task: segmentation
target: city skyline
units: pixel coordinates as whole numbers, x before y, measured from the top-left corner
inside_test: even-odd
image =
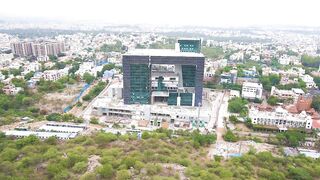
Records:
[[[317,8],[320,3],[315,0],[307,0],[305,1],[299,0],[292,2],[271,0],[271,1],[262,0],[262,1],[245,0],[241,1],[229,0],[221,2],[219,1],[213,1],[201,0],[195,4],[191,1],[186,1],[182,4],[179,2],[172,2],[168,0],[150,2],[145,0],[131,1],[124,0],[118,1],[113,0],[106,2],[98,0],[86,1],[87,0],[73,1],[66,1],[58,0],[54,2],[47,3],[37,0],[23,1],[17,0],[3,2],[0,8],[0,18],[4,19],[8,18],[13,19],[39,19],[51,21],[56,20],[62,20],[68,22],[85,22],[102,23],[125,24],[142,24],[179,26],[183,25],[202,26],[222,26],[226,27],[241,26],[262,26],[266,25],[283,26],[320,26],[320,22],[317,19]]]

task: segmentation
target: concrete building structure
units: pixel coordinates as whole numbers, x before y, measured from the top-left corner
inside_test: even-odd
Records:
[[[244,82],[242,88],[242,92],[241,96],[244,98],[249,99],[261,99],[262,97],[263,88],[262,84],[258,83]]]
[[[51,81],[55,81],[63,77],[68,75],[69,68],[67,67],[63,68],[65,69],[53,70],[47,70],[42,73],[42,77],[44,80]]]
[[[37,136],[38,138],[42,139],[46,139],[50,137],[56,137],[57,139],[64,140],[75,138],[77,135],[77,133],[71,133],[53,132],[49,132],[27,131],[9,130],[11,131],[6,131],[4,132],[6,136],[12,136],[16,138],[20,138],[27,137],[31,135]]]
[[[162,103],[169,105],[192,106],[197,106],[201,105],[202,101],[203,76],[204,72],[204,57],[201,53],[187,52],[182,52],[175,50],[145,49],[136,49],[123,55],[124,103],[127,104],[139,104]]]
[[[139,122],[144,120],[148,122],[149,125],[157,127],[161,127],[165,124],[172,124],[176,127],[194,128],[199,127],[205,127],[210,120],[211,119],[210,108],[206,107],[194,108],[196,107],[183,107],[163,105],[153,104],[144,104],[146,105],[134,104],[128,105],[123,103],[123,101],[118,98],[104,97],[103,98],[99,98],[93,106],[92,114],[97,116],[116,117],[126,118],[132,120],[138,120]]]
[[[21,91],[23,91],[23,88],[19,87],[17,87],[13,84],[9,84],[5,86],[2,88],[2,90],[3,92],[8,95],[15,95],[19,93]]]
[[[10,44],[11,48],[13,54],[21,57],[30,56],[41,57],[45,57],[51,55],[56,56],[60,53],[64,52],[66,50],[63,42],[49,41],[43,41],[35,42],[37,41],[31,42],[26,42],[22,41],[24,42],[14,42]]]
[[[306,87],[310,89],[314,89],[312,88],[316,89],[318,88],[315,82],[314,81],[313,77],[308,74],[306,74],[300,77],[302,80],[303,81],[306,83]]]
[[[249,116],[252,120],[252,124],[256,124],[268,126],[273,126],[277,127],[281,130],[286,130],[286,128],[300,128],[311,129],[312,127],[312,118],[304,111],[303,111],[299,114],[294,114],[290,113],[286,110],[279,106],[275,110],[269,111],[261,111],[258,109],[254,107],[250,108],[249,112]]]
[[[293,100],[297,100],[299,96],[301,96],[305,94],[305,92],[301,89],[297,88],[293,88],[290,90],[281,90],[279,89],[274,86],[272,86],[271,90],[271,94],[269,95],[274,96],[275,96],[279,98],[280,99],[285,99],[292,98]]]

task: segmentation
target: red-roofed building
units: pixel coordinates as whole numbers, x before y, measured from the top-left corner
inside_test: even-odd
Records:
[[[313,120],[312,124],[312,128],[315,129],[320,130],[320,120]]]

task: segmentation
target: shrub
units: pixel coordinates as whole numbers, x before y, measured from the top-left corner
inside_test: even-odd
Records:
[[[227,133],[223,135],[224,140],[230,142],[235,142],[239,140],[239,139],[236,135],[235,136],[231,130],[229,130],[226,132]]]
[[[104,165],[100,167],[99,167],[97,171],[100,176],[104,178],[111,178],[113,175],[114,171],[111,165],[110,164],[106,164]]]
[[[72,170],[77,173],[83,173],[85,171],[87,167],[87,163],[85,162],[78,162],[73,166]]]
[[[121,171],[117,171],[116,175],[116,179],[119,180],[129,180],[131,178],[130,174],[128,170],[119,170]]]

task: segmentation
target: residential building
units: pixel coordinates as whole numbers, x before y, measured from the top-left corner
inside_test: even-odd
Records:
[[[0,82],[4,80],[5,80],[5,75],[3,75],[0,71]]]
[[[66,50],[63,42],[47,41],[41,41],[37,42],[17,42],[11,43],[11,48],[14,55],[17,55],[22,57],[27,56],[43,57],[51,55],[57,56],[58,54],[63,52]]]
[[[2,89],[3,92],[8,95],[15,95],[19,93],[19,92],[23,90],[23,88],[19,87],[15,87],[15,85],[13,84],[7,84],[9,85],[5,85]]]
[[[240,91],[236,90],[230,90],[230,96],[229,94],[230,98],[231,99],[236,97],[240,97]]]
[[[77,75],[83,76],[85,73],[89,73],[91,75],[96,77],[98,72],[101,72],[103,68],[103,66],[96,66],[95,63],[90,61],[91,62],[84,62],[80,65],[79,69],[74,73]]]
[[[243,70],[243,74],[245,77],[254,78],[258,76],[258,74],[255,66],[251,67],[253,68],[247,69],[243,69],[242,72]]]
[[[53,70],[47,70],[43,72],[42,77],[43,78],[45,79],[43,80],[50,81],[55,81],[63,77],[68,75],[69,68],[67,67],[63,68],[65,69]]]
[[[315,82],[314,81],[313,77],[308,74],[306,74],[300,77],[302,80],[303,81],[306,83],[306,87],[310,89],[316,89],[318,88]]]
[[[32,43],[30,42],[14,42],[10,44],[11,48],[13,54],[21,57],[26,56],[31,56],[32,54]]]
[[[229,57],[229,60],[234,61],[243,61],[244,57],[244,53],[242,52],[238,52],[233,54]]]
[[[243,83],[242,92],[242,97],[248,99],[261,99],[262,97],[263,88],[262,84],[258,83],[246,82]]]
[[[272,126],[277,127],[281,130],[287,130],[287,128],[300,128],[311,129],[312,127],[312,118],[304,111],[299,114],[294,114],[290,113],[286,110],[279,106],[275,110],[269,111],[262,111],[257,108],[254,107],[250,108],[249,112],[249,116],[251,119],[253,124],[257,124],[265,126]]]
[[[295,65],[299,65],[301,64],[299,58],[295,56],[289,56],[285,54],[281,56],[278,61],[281,65],[287,65],[291,64]]]
[[[224,73],[223,72],[220,76],[220,83],[222,84],[226,83],[227,84],[232,84],[236,83],[237,79],[237,70],[230,70],[230,72]]]
[[[279,89],[274,86],[272,86],[271,90],[271,94],[269,95],[274,96],[275,96],[279,98],[280,99],[287,99],[292,98],[293,100],[297,100],[299,96],[301,96],[305,94],[303,90],[298,88],[293,88],[290,90],[281,90]]]
[[[41,67],[41,64],[37,62],[30,62],[32,63],[25,64],[23,68],[24,70],[22,73],[22,75],[25,75],[30,72],[36,72],[40,71]]]

